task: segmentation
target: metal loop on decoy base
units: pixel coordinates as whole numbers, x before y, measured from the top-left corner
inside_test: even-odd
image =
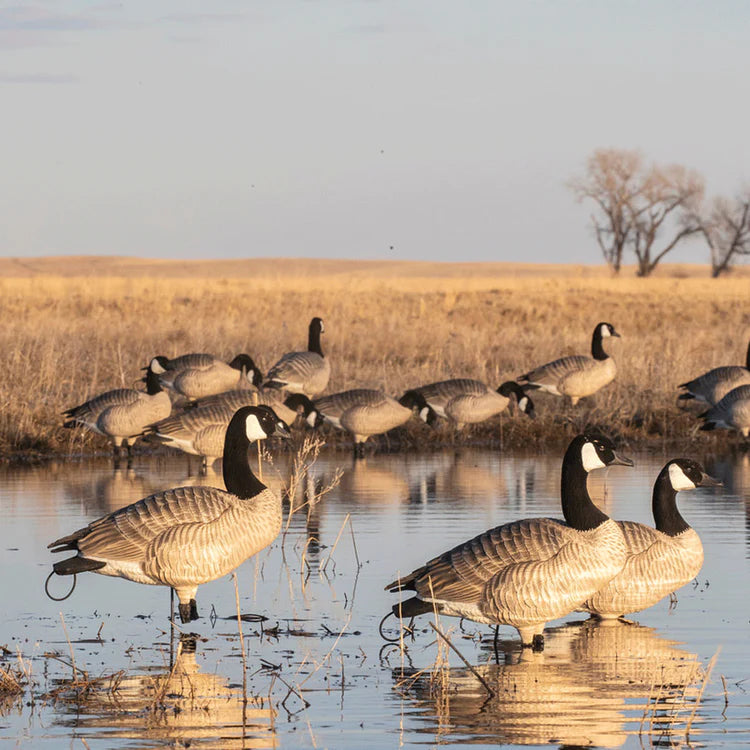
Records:
[[[390,616],[398,617],[395,612],[391,611],[382,618],[378,628],[380,636],[389,643],[398,643],[402,640],[404,633],[409,634],[413,634],[413,628],[410,626],[413,625],[413,618],[410,622],[409,626],[400,625],[400,629],[398,635],[395,637],[388,637],[383,631],[383,626]],[[402,623],[401,618],[398,623]]]
[[[48,585],[51,578],[56,575],[55,571],[52,571],[47,578],[44,586],[46,595],[52,600],[57,602],[65,600],[70,597],[75,589],[77,581],[77,575],[74,573],[72,574],[73,578],[73,582],[70,590],[65,596],[59,597],[53,596],[49,591]]]

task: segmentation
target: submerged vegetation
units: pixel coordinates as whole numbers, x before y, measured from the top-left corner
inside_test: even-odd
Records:
[[[623,337],[609,348],[619,367],[616,381],[573,408],[556,397],[535,393],[537,420],[504,415],[458,433],[447,424],[435,431],[415,422],[380,441],[380,445],[473,442],[511,446],[563,443],[587,425],[601,425],[620,439],[642,446],[728,440],[727,434],[695,435],[695,411],[676,407],[676,385],[714,366],[743,362],[750,327],[749,276],[741,271],[720,280],[693,276],[688,269],[664,267],[655,278],[611,277],[599,269],[468,264],[371,264],[323,261],[233,264],[221,278],[222,263],[215,264],[212,274],[200,275],[207,264],[195,264],[192,274],[183,264],[158,264],[150,276],[144,262],[136,275],[107,275],[108,271],[80,259],[67,266],[69,275],[5,276],[0,282],[0,307],[4,324],[0,337],[4,361],[0,401],[0,450],[3,456],[106,451],[105,443],[98,436],[61,429],[60,411],[106,389],[133,386],[151,356],[206,351],[228,359],[247,351],[264,371],[284,352],[304,347],[309,317],[319,315],[326,321],[325,350],[333,365],[328,393],[355,387],[381,388],[394,396],[421,384],[458,376],[481,379],[494,387],[558,356],[589,353],[591,329],[599,320],[611,321]],[[325,438],[345,445],[345,438],[328,434]]]

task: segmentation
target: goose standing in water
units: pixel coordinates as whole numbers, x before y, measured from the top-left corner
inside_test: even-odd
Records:
[[[391,592],[414,591],[417,595],[392,606],[392,613],[399,617],[410,617],[435,610],[442,614],[468,618],[481,623],[512,625],[518,630],[522,645],[543,649],[543,629],[547,621],[568,614],[601,588],[621,570],[627,556],[626,544],[619,526],[593,504],[587,490],[586,482],[589,471],[615,464],[633,466],[632,461],[618,456],[611,441],[602,436],[579,435],[569,445],[562,464],[561,498],[564,521],[551,518],[524,519],[493,528],[433,559],[408,575],[389,583],[385,588]]]
[[[718,367],[678,386],[685,391],[678,398],[678,400],[694,400],[705,403],[709,406],[714,406],[729,392],[742,385],[750,385],[750,344],[749,342],[746,358],[746,363],[744,367],[739,365]]]
[[[282,517],[281,499],[254,476],[248,463],[248,448],[251,442],[287,430],[266,407],[250,407],[238,409],[227,428],[224,447],[223,476],[228,491],[207,487],[183,487],[156,493],[106,516],[48,545],[53,552],[74,551],[78,555],[54,563],[53,572],[58,575],[75,575],[88,570],[141,583],[171,586],[179,598],[179,613],[183,623],[197,619],[196,593],[198,585],[221,577],[270,544],[280,532]]]
[[[353,434],[355,456],[360,457],[364,456],[364,445],[368,437],[384,433],[407,422],[416,411],[424,421],[433,421],[434,414],[421,394],[411,390],[397,400],[378,390],[366,389],[355,389],[315,399],[314,405],[317,414],[315,427],[322,421]]]
[[[308,350],[301,352],[291,352],[284,354],[278,362],[269,370],[265,384],[269,388],[277,388],[293,393],[300,393],[312,398],[325,390],[329,381],[331,368],[329,359],[324,356],[321,346],[320,337],[325,330],[322,319],[316,316],[310,321],[308,336]]]
[[[593,394],[614,380],[617,372],[616,362],[604,351],[603,340],[610,337],[621,337],[611,324],[602,321],[594,329],[591,348],[592,356],[574,355],[561,358],[541,366],[519,377],[518,382],[527,388],[537,388],[554,395],[567,396],[571,399],[571,404],[576,405],[580,399]]]
[[[534,417],[534,405],[530,398],[515,381],[506,381],[494,390],[481,381],[469,379],[452,379],[418,387],[406,393],[417,393],[421,395],[437,416],[454,421],[459,429],[465,424],[482,422],[504,411],[510,403],[512,395],[516,397],[518,409],[530,417]]]
[[[70,428],[81,426],[111,439],[114,446],[115,460],[120,457],[121,446],[125,445],[130,458],[132,443],[140,436],[147,425],[167,417],[171,414],[172,405],[168,394],[162,389],[158,375],[150,365],[143,380],[147,383],[145,392],[134,389],[117,389],[106,392],[64,412],[65,421],[63,427]]]
[[[248,354],[239,354],[231,362],[227,363],[210,354],[194,353],[170,359],[163,356],[156,356],[151,360],[150,367],[159,375],[162,385],[191,400],[202,398],[240,387],[258,387],[262,381],[262,374]]]
[[[702,485],[716,485],[720,483],[705,473],[701,465],[689,459],[680,458],[669,461],[663,468],[658,476],[653,489],[652,506],[656,529],[636,522],[618,521],[627,545],[628,557],[622,570],[610,581],[582,605],[581,609],[604,619],[609,619],[640,611],[657,603],[661,599],[695,578],[703,564],[703,547],[697,532],[683,519],[676,505],[677,491],[694,489]]]

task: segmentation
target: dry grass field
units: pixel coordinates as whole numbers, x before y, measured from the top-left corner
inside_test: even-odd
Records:
[[[637,279],[630,268],[616,279],[603,267],[343,261],[273,260],[173,262],[115,258],[50,258],[26,260],[0,259],[0,349],[4,361],[0,391],[0,450],[5,457],[109,450],[102,438],[62,429],[60,411],[99,392],[133,384],[152,355],[206,351],[228,358],[247,351],[264,371],[286,350],[305,348],[308,320],[318,314],[327,324],[322,346],[333,362],[330,392],[353,387],[378,387],[397,395],[410,387],[450,377],[474,377],[495,386],[557,356],[589,352],[591,333],[597,321],[611,321],[623,337],[610,348],[620,368],[616,382],[574,408],[551,396],[536,395],[537,420],[504,416],[456,435],[454,430],[414,425],[399,438],[414,446],[473,440],[522,448],[561,442],[586,425],[599,425],[630,445],[643,447],[736,441],[727,434],[694,433],[694,413],[676,408],[676,385],[716,365],[743,363],[750,335],[750,272],[742,268],[726,278],[711,280],[706,267],[664,266],[654,278]]]

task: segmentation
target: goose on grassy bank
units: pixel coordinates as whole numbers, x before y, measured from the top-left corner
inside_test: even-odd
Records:
[[[147,383],[145,392],[134,389],[117,389],[105,392],[77,406],[63,412],[65,428],[83,427],[106,437],[113,442],[115,458],[119,458],[121,446],[125,446],[130,457],[132,445],[148,424],[168,417],[173,407],[168,394],[162,389],[158,375],[150,365],[143,380]]]
[[[382,434],[404,424],[416,413],[426,421],[435,417],[430,415],[432,411],[422,395],[415,392],[408,392],[398,400],[378,390],[368,389],[355,389],[319,398],[314,401],[314,407],[318,415],[317,422],[323,421],[348,432],[353,436],[355,454],[361,457],[364,453],[364,444],[370,436]]]
[[[729,392],[742,385],[750,385],[750,344],[749,342],[746,358],[746,363],[744,367],[739,365],[725,366],[715,368],[691,380],[677,386],[684,391],[677,400],[695,400],[711,406],[715,405]]]
[[[437,416],[453,421],[459,429],[465,424],[478,423],[486,420],[504,411],[511,402],[511,397],[515,395],[518,410],[530,417],[534,417],[534,404],[518,383],[511,381],[504,382],[495,390],[478,380],[466,379],[451,379],[417,387],[406,393],[419,393]]]
[[[592,338],[591,357],[580,355],[567,356],[550,362],[520,376],[518,380],[522,387],[539,389],[551,394],[570,397],[572,405],[576,405],[581,398],[592,395],[615,379],[617,368],[615,361],[604,349],[603,340],[621,336],[610,323],[602,322],[595,327]]]
[[[160,355],[151,360],[150,367],[159,375],[162,385],[191,400],[198,399],[240,387],[258,387],[262,381],[262,374],[248,354],[239,354],[228,363],[212,355],[203,353],[192,353],[170,359]]]
[[[325,330],[322,318],[316,317],[310,321],[308,333],[308,351],[287,352],[279,360],[269,371],[264,385],[269,388],[277,388],[293,393],[303,394],[311,398],[323,392],[327,386],[330,377],[331,367],[329,359],[322,352],[320,337]]]

